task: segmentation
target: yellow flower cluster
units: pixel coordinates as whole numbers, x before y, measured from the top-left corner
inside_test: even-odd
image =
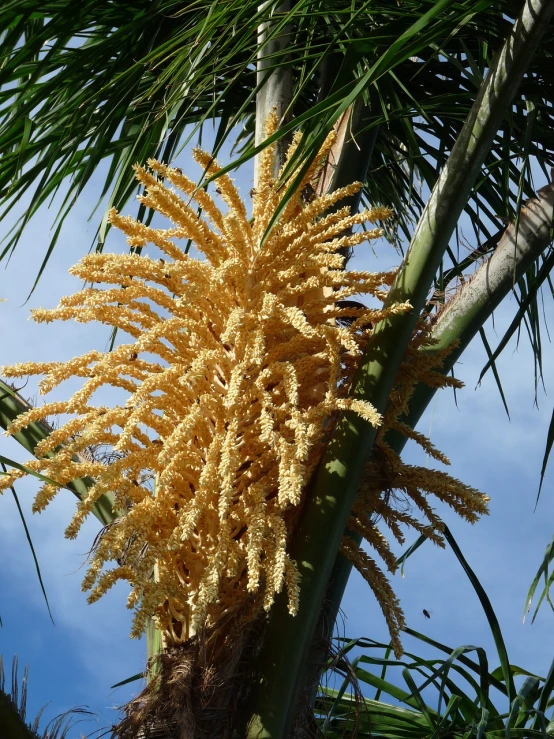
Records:
[[[118,516],[99,536],[83,586],[93,602],[118,580],[128,580],[132,587],[128,604],[135,612],[133,635],[140,635],[153,615],[169,641],[183,641],[194,631],[238,610],[255,597],[268,610],[276,594],[286,587],[292,614],[298,606],[298,574],[286,548],[309,475],[318,459],[333,412],[350,408],[376,426],[382,418],[369,403],[347,399],[348,386],[373,324],[387,315],[407,310],[408,304],[371,308],[341,307],[340,301],[361,293],[382,300],[395,274],[345,271],[340,250],[381,236],[381,229],[352,231],[352,227],[388,217],[391,211],[381,208],[350,215],[349,208],[333,206],[360,188],[357,183],[306,202],[301,193],[313,182],[334,140],[331,135],[261,246],[270,221],[285,192],[272,178],[272,146],[263,152],[251,220],[232,180],[226,174],[216,178],[217,191],[225,203],[225,210],[181,172],[150,159],[148,169],[136,166],[136,177],[145,190],[139,201],[171,222],[168,229],[153,228],[111,210],[110,222],[126,234],[131,254],[89,254],[70,273],[92,285],[61,301],[58,309],[33,311],[35,321],[98,321],[131,337],[110,352],[93,351],[67,362],[19,364],[2,370],[6,376],[44,375],[39,387],[44,394],[71,378],[82,378],[82,387],[67,401],[47,403],[16,418],[11,433],[47,416],[63,416],[61,425],[39,444],[28,467],[58,483],[46,483],[36,497],[35,511],[43,510],[61,487],[76,477],[89,476],[95,480],[65,533],[73,538],[101,495],[113,492]],[[94,404],[93,395],[106,386],[118,389],[127,399],[114,407]],[[219,166],[199,149],[193,156],[209,176],[218,173]],[[99,446],[112,450],[109,458],[87,457],[87,449]],[[14,469],[0,481],[0,492],[24,473]],[[196,258],[186,252],[189,239],[204,258]],[[277,120],[270,118],[267,134],[273,132]]]
[[[459,516],[472,523],[487,512],[488,497],[454,478],[443,471],[405,464],[389,444],[387,435],[391,430],[417,442],[431,458],[448,465],[449,461],[425,436],[402,423],[401,416],[408,411],[409,400],[417,384],[421,383],[433,387],[463,387],[462,382],[439,372],[444,359],[454,347],[432,353],[418,351],[421,347],[433,345],[430,336],[431,324],[422,323],[413,336],[397,376],[382,423],[377,432],[371,458],[366,467],[361,489],[348,524],[349,529],[361,535],[380,557],[390,572],[395,572],[397,565],[386,538],[378,526],[381,522],[389,528],[394,538],[403,544],[405,529],[412,529],[425,536],[440,546],[444,546],[441,521],[427,499],[430,494],[453,508]],[[341,549],[372,588],[387,621],[395,654],[401,655],[400,632],[404,626],[404,617],[397,598],[384,574],[375,561],[349,537],[344,537]],[[415,514],[418,510],[423,515],[424,521],[419,520]]]

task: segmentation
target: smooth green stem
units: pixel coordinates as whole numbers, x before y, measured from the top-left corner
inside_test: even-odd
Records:
[[[554,184],[549,184],[538,191],[538,197],[529,201],[521,212],[517,226],[512,223],[506,230],[493,254],[461,288],[448,304],[439,318],[432,334],[437,343],[423,350],[427,353],[433,353],[451,345],[453,341],[459,341],[458,345],[445,360],[442,371],[446,374],[451,371],[458,359],[481,328],[519,280],[552,242],[554,223]],[[409,413],[402,420],[414,428],[433,395],[435,390],[419,386],[411,399]]]
[[[263,646],[253,665],[254,676],[252,694],[246,709],[246,728],[239,727],[239,734],[250,739],[284,739],[289,737],[295,713],[304,685],[306,664],[330,574],[377,430],[348,412],[337,423],[334,434],[307,491],[306,502],[289,550],[302,575],[299,611],[295,619],[288,614],[284,598],[278,599],[271,611]],[[384,410],[398,369],[439,265],[470,192],[495,135],[554,11],[554,2],[528,0],[505,45],[493,64],[420,220],[404,263],[389,296],[389,304],[409,300],[414,308],[408,313],[385,320],[376,328],[353,387],[353,396],[370,401],[380,412]]]
[[[32,406],[20,396],[17,392],[4,382],[0,380],[0,425],[5,429],[21,414],[30,410]],[[34,451],[38,443],[47,438],[52,429],[44,422],[33,422],[23,429],[13,434],[12,438],[19,442],[28,451],[34,455]],[[93,509],[93,513],[104,526],[113,521],[116,515],[113,509],[113,499],[108,495],[102,495],[96,503]],[[66,487],[72,491],[79,499],[83,498],[95,481],[89,477],[82,477],[69,482]]]
[[[160,670],[160,663],[155,658],[163,652],[163,641],[161,632],[151,617],[150,617],[146,631],[147,657],[148,664],[147,673],[147,681],[149,682],[156,677]]]
[[[5,429],[21,414],[30,410],[33,407],[21,397],[18,392],[2,381],[0,379],[0,425]],[[49,425],[43,422],[33,422],[23,429],[10,436],[17,441],[28,451],[33,454],[37,444],[48,436],[52,429]]]
[[[501,238],[494,253],[460,289],[446,307],[433,329],[432,336],[437,343],[422,350],[428,353],[433,353],[451,345],[454,341],[459,342],[443,363],[442,372],[448,374],[480,329],[512,289],[515,284],[553,241],[554,201],[554,183],[539,190],[537,199],[530,200],[520,214],[518,226],[511,224]],[[326,594],[323,633],[330,638],[352,567],[351,562],[338,553]],[[408,414],[401,419],[414,429],[434,396],[436,389],[422,384],[417,387],[411,399]],[[391,430],[385,439],[396,453],[401,453],[407,440],[403,435]],[[359,544],[362,538],[355,532],[348,533]]]

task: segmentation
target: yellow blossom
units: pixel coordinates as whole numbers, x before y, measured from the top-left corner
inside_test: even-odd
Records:
[[[429,326],[421,325],[413,337],[383,417],[369,402],[347,397],[351,381],[377,321],[410,308],[408,303],[368,308],[340,302],[361,294],[384,302],[395,272],[374,273],[344,270],[344,249],[381,236],[381,228],[352,232],[352,227],[389,218],[393,212],[383,206],[352,215],[348,208],[329,209],[361,188],[357,183],[305,203],[301,192],[316,178],[333,142],[332,133],[268,235],[266,230],[287,188],[272,180],[274,147],[263,150],[252,220],[229,175],[217,177],[217,191],[227,207],[224,214],[210,195],[178,170],[153,160],[134,169],[144,192],[140,202],[170,220],[170,228],[152,228],[111,210],[110,223],[126,234],[131,254],[88,254],[70,272],[91,286],[61,300],[58,308],[34,310],[33,319],[46,324],[55,320],[98,321],[124,334],[124,342],[109,352],[91,351],[67,362],[23,363],[2,369],[9,378],[41,374],[40,392],[46,394],[68,379],[81,378],[82,386],[69,400],[46,403],[19,416],[8,429],[11,434],[48,416],[65,416],[62,424],[37,446],[29,468],[59,484],[45,483],[37,495],[33,510],[42,511],[67,482],[86,475],[94,480],[65,532],[74,538],[101,495],[113,493],[117,517],[99,536],[83,584],[92,603],[121,579],[132,585],[127,604],[135,613],[132,635],[140,635],[154,616],[168,643],[184,641],[197,629],[241,610],[244,619],[270,608],[276,594],[286,587],[290,613],[296,612],[301,581],[287,548],[309,479],[338,412],[352,411],[380,429],[348,527],[362,535],[392,572],[396,562],[378,522],[382,521],[400,542],[406,525],[442,544],[440,519],[427,499],[431,493],[471,522],[486,511],[486,497],[442,472],[404,464],[386,442],[391,429],[417,441],[434,460],[449,462],[428,439],[400,421],[417,382],[437,387],[460,384],[438,372],[446,352],[430,357],[417,350],[429,340]],[[401,652],[399,633],[404,623],[401,608],[381,568],[347,536],[341,547],[373,589],[387,621],[396,654]],[[113,408],[94,404],[95,393],[105,387],[118,389],[126,398]],[[219,166],[207,153],[197,150],[193,156],[208,175],[218,174]],[[0,493],[25,473],[15,469],[0,479]],[[191,257],[184,246],[189,239],[204,257]],[[277,118],[270,117],[266,134],[274,132]],[[106,455],[90,454],[96,448],[110,450]],[[299,143],[296,135],[288,157]]]
[[[150,159],[147,169],[136,165],[136,178],[145,189],[140,202],[170,220],[169,228],[152,228],[111,210],[110,223],[124,232],[133,251],[126,255],[89,253],[70,272],[91,286],[61,301],[58,308],[34,310],[33,319],[44,324],[55,320],[98,321],[128,336],[111,352],[92,351],[68,362],[26,363],[3,369],[7,377],[41,374],[40,392],[47,393],[71,377],[82,378],[82,387],[67,401],[48,403],[15,419],[11,432],[48,415],[72,415],[39,446],[33,468],[63,486],[79,475],[88,474],[96,481],[79,504],[66,533],[73,538],[102,494],[112,492],[118,516],[99,537],[84,583],[92,602],[119,580],[128,580],[132,588],[128,604],[135,612],[133,635],[139,635],[153,615],[170,640],[186,639],[191,630],[213,622],[257,593],[266,610],[286,586],[291,614],[296,611],[301,582],[286,549],[306,484],[320,456],[327,420],[340,410],[352,410],[376,426],[382,418],[369,403],[347,398],[350,381],[375,322],[410,305],[356,310],[355,321],[345,327],[339,320],[352,314],[338,302],[355,294],[384,298],[394,274],[345,271],[341,250],[380,236],[381,229],[351,232],[353,226],[391,216],[383,207],[351,216],[347,208],[329,214],[331,206],[361,188],[357,183],[306,204],[300,194],[317,173],[334,140],[331,135],[261,247],[263,236],[285,190],[272,180],[272,146],[263,152],[252,220],[229,175],[218,176],[216,189],[228,208],[224,215],[210,195],[177,170]],[[112,409],[94,403],[95,393],[105,387],[117,387],[127,398]],[[208,154],[195,150],[195,158],[208,174],[216,174],[220,167]],[[115,458],[86,460],[87,449],[98,445],[114,450]],[[41,511],[57,492],[49,483],[39,493],[34,507]],[[187,255],[185,245],[190,238],[203,259]],[[4,490],[21,471],[15,471],[0,480]],[[271,118],[268,133],[277,125]]]

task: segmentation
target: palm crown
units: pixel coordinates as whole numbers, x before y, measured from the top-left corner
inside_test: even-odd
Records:
[[[516,327],[526,314],[537,332],[536,293],[549,275],[550,257],[541,257],[550,240],[552,190],[547,187],[527,210],[519,211],[524,197],[533,196],[531,160],[546,168],[552,161],[551,109],[553,100],[549,28],[553,4],[545,2],[457,2],[339,3],[314,2],[246,4],[241,2],[179,4],[165,1],[142,3],[42,3],[25,0],[6,3],[0,12],[1,58],[0,198],[6,214],[23,192],[32,192],[29,209],[4,242],[4,258],[17,246],[22,229],[41,205],[63,185],[67,188],[56,230],[36,279],[41,275],[66,216],[101,160],[109,157],[110,167],[104,192],[109,207],[98,228],[98,252],[103,250],[111,208],[121,210],[135,189],[129,165],[154,157],[166,163],[210,120],[218,123],[213,154],[232,136],[238,157],[225,169],[205,172],[204,185],[256,155],[258,178],[265,147],[277,144],[278,201],[261,237],[261,248],[270,243],[272,230],[302,192],[316,156],[334,129],[325,172],[314,186],[324,195],[360,179],[361,192],[345,191],[354,211],[361,199],[373,206],[392,206],[396,221],[388,226],[389,238],[413,234],[409,251],[350,384],[349,403],[369,403],[383,414],[418,320],[433,313],[450,283],[474,265],[474,257],[490,256],[480,291],[463,290],[436,317],[431,341],[421,345],[421,355],[445,358],[444,348],[458,342],[443,366],[446,371],[517,278],[523,301],[514,321]],[[278,603],[272,608],[264,642],[252,669],[267,689],[263,697],[253,691],[242,714],[250,736],[284,736],[289,731],[305,676],[302,665],[314,633],[332,568],[331,611],[338,606],[348,568],[337,552],[356,499],[376,433],[363,418],[346,412],[338,421],[308,488],[305,504],[290,540],[287,556],[301,564],[302,585],[295,624]],[[469,213],[477,237],[473,257],[459,261],[449,243],[462,211]],[[32,451],[50,432],[39,415],[28,412],[26,427],[16,421],[16,437]],[[434,390],[421,383],[403,408],[400,424],[411,430]],[[5,424],[26,409],[15,391],[6,386],[0,414]],[[82,475],[61,480],[85,502],[95,480]],[[259,127],[274,107],[281,126],[263,141]],[[111,495],[94,501],[100,519],[109,523],[114,517]],[[155,203],[142,197],[137,216],[148,230]],[[303,132],[287,162],[282,154],[297,129]],[[395,453],[402,451],[402,434],[384,439]],[[515,231],[503,233],[502,220],[516,219]],[[409,301],[412,311],[392,310]]]

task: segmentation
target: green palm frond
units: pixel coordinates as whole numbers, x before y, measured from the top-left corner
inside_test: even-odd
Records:
[[[38,721],[32,726],[27,725],[26,720],[27,684],[27,669],[25,669],[20,689],[17,673],[17,658],[14,658],[12,665],[11,689],[8,693],[5,689],[5,676],[2,659],[0,656],[0,727],[2,735],[10,739],[38,739]]]
[[[121,208],[135,190],[129,165],[153,156],[170,162],[198,127],[209,121],[218,122],[217,148],[244,123],[243,153],[232,166],[253,156],[253,122],[256,94],[257,26],[274,17],[273,35],[286,26],[291,41],[284,51],[272,52],[268,67],[290,66],[293,72],[293,93],[290,113],[306,133],[295,164],[309,161],[341,113],[354,101],[362,100],[369,110],[367,127],[379,129],[364,192],[368,200],[390,204],[397,211],[399,228],[408,234],[411,221],[419,216],[425,197],[419,185],[432,188],[470,109],[493,54],[507,33],[517,2],[403,0],[397,4],[365,1],[357,6],[343,0],[330,4],[322,0],[300,0],[286,14],[275,13],[276,3],[194,1],[185,7],[170,0],[136,0],[132,3],[13,0],[0,9],[0,207],[5,215],[25,192],[31,201],[25,214],[5,238],[2,256],[10,255],[28,221],[61,188],[66,193],[44,261],[51,255],[65,217],[103,159],[111,163],[102,193],[108,204]],[[521,197],[531,192],[530,157],[536,157],[545,168],[553,159],[552,109],[554,86],[550,72],[553,42],[543,43],[508,116],[496,136],[476,190],[466,206],[471,215],[485,211],[491,218],[512,216]],[[105,219],[98,230],[100,249],[106,236]]]
[[[0,655],[0,736],[4,739],[66,739],[71,728],[75,725],[73,719],[76,714],[85,715],[90,715],[90,712],[82,709],[75,709],[53,719],[43,731],[38,730],[43,708],[38,714],[31,724],[26,720],[27,704],[28,670],[26,667],[20,683],[18,676],[18,660],[15,656],[12,663],[10,688],[6,689],[6,680],[2,658]]]
[[[543,581],[543,587],[535,607],[531,621],[533,623],[542,604],[545,600],[554,612],[554,604],[552,601],[550,590],[554,582],[554,573],[550,570],[554,556],[554,536],[546,548],[545,553],[537,571],[527,594],[523,617],[523,622],[525,622],[527,615],[530,611],[532,602],[540,582]]]
[[[316,704],[316,713],[324,736],[328,739],[355,737],[379,737],[383,739],[422,739],[440,736],[479,737],[521,737],[527,739],[551,736],[554,727],[548,706],[552,695],[552,670],[546,678],[531,674],[515,665],[509,665],[510,676],[525,675],[525,680],[512,701],[507,701],[505,686],[499,678],[497,670],[489,671],[487,655],[483,649],[474,647],[453,648],[436,642],[413,630],[406,628],[406,633],[448,655],[445,659],[437,656],[424,658],[412,652],[406,652],[402,660],[391,659],[388,655],[389,645],[369,639],[360,639],[349,643],[364,652],[353,660],[351,670],[357,689],[366,693],[373,688],[380,700],[360,696],[350,692],[352,678],[345,679],[339,690],[323,687]],[[490,691],[491,687],[500,692],[502,705],[494,705]],[[387,680],[383,676],[387,671],[393,674]],[[375,674],[380,667],[381,676]]]
[[[510,663],[499,623],[489,599],[478,578],[467,562],[450,531],[446,528],[446,538],[467,575],[480,601],[496,647],[494,658],[501,665],[492,671],[489,667],[490,659],[483,648],[471,646],[452,648],[407,627],[404,634],[434,649],[435,656],[425,658],[413,652],[406,652],[400,660],[391,657],[391,646],[371,639],[339,639],[338,654],[329,666],[344,678],[339,690],[322,687],[316,706],[316,715],[325,738],[378,736],[382,739],[421,739],[441,736],[456,737],[524,737],[528,739],[551,736],[554,728],[552,713],[554,682],[554,661],[546,679]],[[405,561],[425,537],[421,537],[397,562]],[[518,675],[526,678],[517,692],[513,681]],[[349,656],[357,652],[357,656],[349,663]],[[367,698],[369,691],[375,691],[373,698]]]
[[[54,625],[54,621],[50,607],[39,563],[31,536],[19,499],[14,486],[10,486],[11,493],[17,508],[19,516],[25,532],[26,537],[33,559],[37,576],[42,593],[51,620]],[[4,474],[7,471],[6,466],[3,461],[0,461],[0,465]],[[1,625],[1,618],[0,620],[0,627]]]
[[[6,383],[0,380],[0,426],[5,429],[19,415],[29,410],[32,406],[20,395],[18,391]],[[31,424],[21,431],[14,434],[14,438],[28,451],[33,454],[37,444],[48,436],[52,429],[47,423],[38,421]],[[115,514],[112,507],[112,496],[104,493],[94,507],[94,514],[102,524],[106,525],[113,521]],[[80,499],[85,495],[93,482],[91,478],[74,479],[67,487]],[[2,456],[3,462],[9,466],[22,468],[17,462]],[[43,476],[29,470],[29,474],[44,480]]]

